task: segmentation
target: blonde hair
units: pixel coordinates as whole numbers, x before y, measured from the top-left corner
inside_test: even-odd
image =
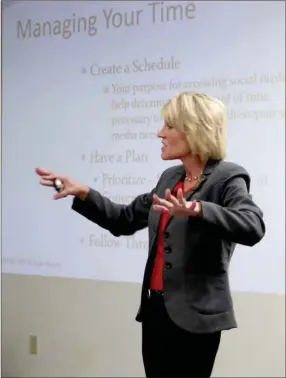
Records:
[[[165,104],[162,110],[162,115],[164,120],[167,125],[185,133],[190,149],[191,153],[199,156],[202,161],[206,161],[210,158],[219,160],[225,158],[226,152],[226,110],[224,104],[220,100],[205,94],[188,92],[183,92],[172,98],[169,102]]]

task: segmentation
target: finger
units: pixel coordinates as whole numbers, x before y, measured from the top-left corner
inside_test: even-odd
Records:
[[[57,178],[62,180],[63,178],[58,175],[57,175],[53,173],[52,173],[48,175],[44,175],[40,176],[43,178],[41,179],[47,180],[51,180],[49,181],[53,180],[57,179]]]
[[[170,189],[166,189],[165,194],[165,198],[175,206],[180,206],[180,204],[176,197],[172,195]]]
[[[170,189],[166,189],[165,192],[165,197],[168,198],[171,196],[171,190]]]
[[[44,186],[50,187],[54,187],[54,182],[52,181],[41,179],[40,182],[41,185]]]
[[[164,199],[161,198],[155,194],[153,196],[153,200],[156,204],[161,205],[166,207],[170,207],[171,206],[172,208],[172,204],[168,201]]]
[[[167,208],[167,209],[171,210],[174,206],[172,203],[164,199],[158,198],[158,201],[157,199],[156,204]]]
[[[179,189],[177,193],[177,199],[180,205],[185,206],[186,206],[186,201],[183,194],[183,190],[181,189]]]
[[[160,199],[157,194],[153,194],[153,201],[155,202],[159,202]]]
[[[195,211],[198,215],[202,215],[202,209],[201,202],[196,202],[196,206]]]
[[[163,212],[169,212],[169,209],[164,206],[160,205],[153,205],[153,209],[156,211]]]
[[[39,168],[37,168],[36,171],[37,174],[41,176],[42,179],[47,180],[54,180],[58,178],[59,179],[63,181],[65,178],[64,176],[56,174],[56,173]]]
[[[36,168],[35,171],[38,175],[43,176],[47,176],[53,173],[51,172],[41,168]]]
[[[70,196],[70,192],[66,190],[61,191],[63,192],[59,192],[53,196],[53,199],[56,200],[64,198],[68,196],[69,194]]]
[[[193,211],[195,210],[197,203],[196,201],[189,201],[188,204],[188,210]]]

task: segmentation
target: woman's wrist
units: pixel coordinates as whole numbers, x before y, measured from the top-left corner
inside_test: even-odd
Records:
[[[81,200],[83,201],[86,200],[87,197],[90,190],[90,188],[86,185],[80,185],[80,187],[78,191],[77,197]]]

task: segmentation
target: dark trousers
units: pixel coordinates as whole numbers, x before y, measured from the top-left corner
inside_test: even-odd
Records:
[[[176,325],[169,317],[165,309],[162,295],[158,294],[154,294],[149,298],[142,326],[142,349],[143,359],[146,377],[210,377],[212,372],[216,356],[220,342],[221,332],[209,334],[194,334],[184,330]]]

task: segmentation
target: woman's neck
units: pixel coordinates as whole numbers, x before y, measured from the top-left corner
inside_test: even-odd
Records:
[[[184,166],[186,173],[187,177],[191,179],[196,179],[200,177],[203,172],[205,164],[201,162],[201,161],[198,156],[192,155],[188,155],[182,159],[182,162]]]

